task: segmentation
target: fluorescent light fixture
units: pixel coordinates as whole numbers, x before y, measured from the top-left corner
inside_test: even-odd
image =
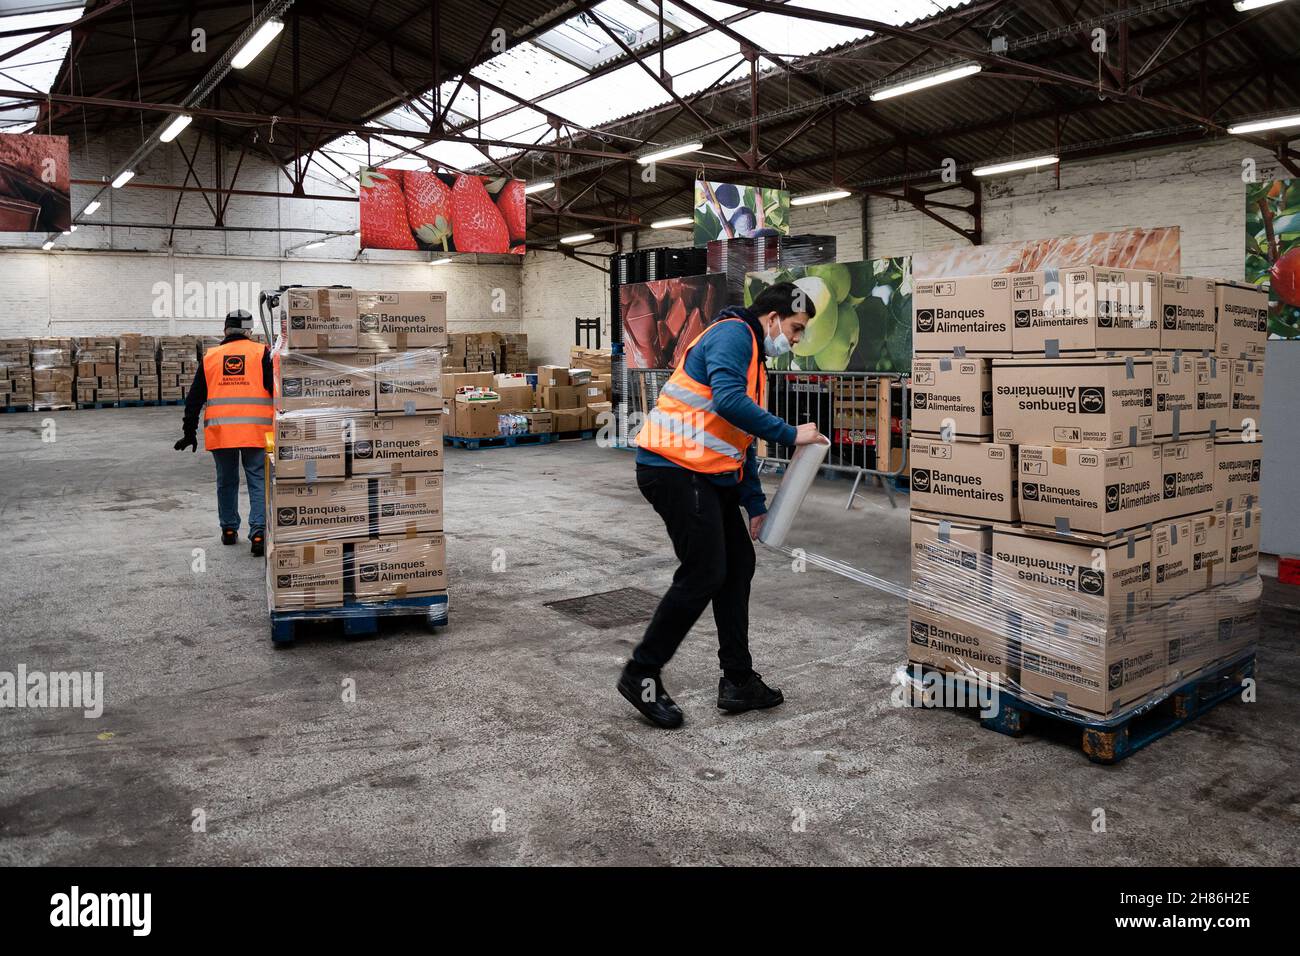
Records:
[[[973,168],[972,173],[976,176],[987,176],[1057,164],[1060,158],[1054,155],[1048,155]]]
[[[1234,9],[1239,12],[1244,12],[1268,6],[1281,1],[1282,0],[1236,0],[1233,5]]]
[[[192,121],[193,117],[188,114],[176,114],[160,134],[160,141],[164,143],[168,143],[174,140]]]
[[[443,265],[449,263],[453,261],[451,257],[444,257],[429,262],[430,266],[436,266]]]
[[[77,224],[73,223],[67,233],[75,232],[78,229]]]
[[[54,244],[54,239],[49,239],[43,244],[42,249],[46,251],[50,250]]]
[[[580,233],[562,237],[560,240],[561,243],[570,245],[585,242],[595,238],[594,234],[590,233]]]
[[[83,212],[83,215],[93,215],[101,206],[101,201],[95,200],[89,203]]]
[[[122,172],[112,181],[111,186],[115,189],[120,188],[133,178],[135,174],[133,170],[128,169]]]
[[[545,191],[554,188],[555,185],[553,181],[539,181],[526,184],[524,191],[525,195],[530,195],[539,192]]]
[[[876,101],[894,97],[970,76],[981,71],[982,67],[976,63],[967,63],[884,87],[871,93],[868,99]]]
[[[311,249],[319,247],[324,245],[324,240],[318,240],[308,244],[303,247],[305,249]]]
[[[651,224],[651,229],[662,229],[693,225],[693,217],[683,216],[656,221]]]
[[[699,141],[668,148],[636,158],[639,164],[646,165],[685,154],[701,150],[704,146]]]
[[[231,62],[231,66],[235,69],[242,69],[246,67],[277,37],[284,27],[283,21],[276,19],[272,19],[264,23],[240,50],[235,55]]]
[[[1228,127],[1228,133],[1235,135],[1239,135],[1275,129],[1285,128],[1300,125],[1300,114],[1295,115],[1250,121],[1232,125]]]
[[[792,198],[789,203],[793,206],[800,206],[832,201],[848,197],[852,194],[848,191],[844,190],[831,190],[825,192],[796,197]]]

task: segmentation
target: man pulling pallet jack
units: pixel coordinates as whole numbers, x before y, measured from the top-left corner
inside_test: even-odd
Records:
[[[242,462],[249,502],[249,539],[253,556],[265,554],[265,487],[264,464],[267,433],[273,429],[273,370],[269,348],[251,339],[252,315],[243,309],[230,312],[225,318],[225,336],[220,344],[207,350],[187,394],[183,423],[183,437],[174,444],[175,451],[197,450],[197,426],[200,409],[204,409],[204,447],[213,454],[217,478],[218,514],[223,545],[236,545],[241,522],[238,505],[239,471]]]

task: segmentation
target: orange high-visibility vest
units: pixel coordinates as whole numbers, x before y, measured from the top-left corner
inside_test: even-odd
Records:
[[[715,412],[712,389],[708,384],[697,382],[686,373],[686,358],[701,339],[716,327],[731,321],[746,323],[741,318],[731,317],[717,322],[707,328],[689,344],[680,363],[660,392],[655,408],[651,410],[638,438],[638,445],[688,470],[708,474],[718,474],[742,470],[747,450],[754,440],[753,436],[728,422]],[[758,344],[755,339],[747,376],[747,395],[761,407],[765,405],[766,378]]]
[[[207,395],[204,412],[204,445],[207,450],[230,448],[265,448],[266,434],[273,430],[273,399],[264,386],[262,362],[265,346],[246,338],[239,338],[228,343],[210,348],[204,355],[204,371],[207,387]]]

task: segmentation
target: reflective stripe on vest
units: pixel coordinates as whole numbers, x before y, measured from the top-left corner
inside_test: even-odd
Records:
[[[207,350],[203,359],[207,391],[204,413],[204,446],[209,450],[228,448],[265,448],[267,433],[273,429],[273,400],[264,387],[262,365],[265,346],[248,339],[237,339]]]
[[[710,325],[689,344],[683,357],[667,383],[661,388],[655,408],[650,412],[637,440],[639,446],[689,470],[709,474],[721,474],[742,469],[747,451],[753,441],[753,436],[730,424],[716,412],[712,389],[706,384],[695,381],[685,371],[687,357],[704,336],[723,322],[745,320],[732,316]],[[747,395],[762,408],[764,402],[765,382],[759,348],[754,341],[747,376]]]

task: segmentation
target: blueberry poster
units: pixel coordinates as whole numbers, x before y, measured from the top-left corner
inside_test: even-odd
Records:
[[[1247,282],[1268,289],[1270,299],[1269,336],[1290,339],[1300,338],[1300,178],[1247,184],[1245,278]]]
[[[789,234],[790,202],[789,192],[782,189],[708,182],[698,179],[695,184],[694,205],[694,245],[698,247],[718,239],[766,237]]]
[[[468,174],[448,174],[385,167],[361,170],[359,192],[361,247],[434,252],[514,253],[522,255],[525,250],[526,212],[523,180],[485,177]]]
[[[791,280],[807,294],[816,311],[800,342],[789,352],[768,363],[772,368],[805,371],[857,371],[910,372],[912,345],[912,282],[909,257],[817,265],[749,273],[745,281],[745,305],[749,305],[768,285]]]

